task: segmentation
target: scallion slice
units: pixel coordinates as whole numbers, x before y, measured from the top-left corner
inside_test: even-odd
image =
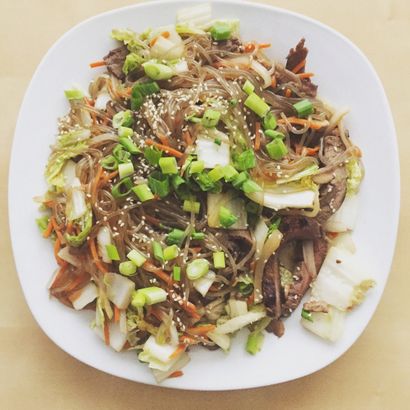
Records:
[[[179,252],[179,248],[175,244],[165,248],[163,252],[165,262],[166,261],[172,260],[174,259],[178,256]]]
[[[135,274],[137,269],[137,266],[131,261],[124,261],[126,262],[121,262],[119,265],[119,271],[122,275],[127,276],[131,276]]]
[[[213,40],[217,41],[224,40],[228,40],[231,36],[232,32],[231,25],[225,22],[215,22],[215,24],[211,27],[210,32],[213,39]]]
[[[161,169],[164,174],[176,174],[178,173],[178,169],[177,162],[175,157],[161,157],[159,160],[159,165]]]
[[[165,80],[169,79],[175,74],[173,69],[170,67],[164,64],[157,63],[150,61],[143,64],[142,65],[144,69],[146,75],[150,78],[154,80]]]
[[[118,136],[121,138],[130,138],[133,134],[134,132],[132,128],[128,127],[120,126],[118,129]]]
[[[183,242],[185,236],[185,232],[179,229],[176,228],[171,231],[168,234],[165,240],[166,244],[169,245],[176,245],[181,246]]]
[[[247,193],[251,193],[258,192],[262,191],[262,188],[255,182],[250,179],[248,179],[242,184],[242,188],[243,192]]]
[[[255,88],[253,84],[248,80],[246,80],[242,88],[242,89],[245,93],[249,95],[253,93]]]
[[[180,281],[181,279],[181,268],[178,266],[174,266],[173,269],[173,279],[176,281]]]
[[[277,122],[276,117],[270,110],[264,117],[262,123],[264,129],[267,130],[274,130],[277,126]]]
[[[115,114],[112,119],[112,127],[118,129],[120,126],[125,127],[130,127],[132,126],[134,121],[133,117],[132,112],[131,110],[127,110],[123,111],[120,111]]]
[[[218,124],[221,114],[220,112],[212,109],[207,109],[204,114],[202,120],[202,125],[207,128],[214,128]]]
[[[299,117],[305,117],[313,113],[314,109],[313,105],[310,100],[305,99],[293,104],[293,105]]]
[[[117,261],[120,260],[120,257],[117,249],[115,245],[111,244],[107,244],[106,247],[107,255],[109,258],[109,259]]]
[[[146,262],[147,258],[138,251],[134,249],[127,254],[127,258],[131,261],[138,267],[140,267]]]
[[[275,160],[281,160],[288,152],[288,150],[285,144],[281,139],[277,138],[272,141],[266,145],[266,149],[270,158],[274,159]]]
[[[183,206],[183,210],[187,212],[194,212],[192,213],[198,214],[200,210],[200,202],[193,201],[191,200],[184,200]]]
[[[162,263],[164,259],[163,250],[163,249],[160,243],[156,241],[153,241],[152,243],[152,247],[153,255],[155,259]]]
[[[208,174],[212,181],[214,182],[218,181],[223,178],[225,174],[225,170],[223,166],[217,165],[216,167],[211,170],[210,170]]]
[[[191,280],[196,280],[208,273],[209,269],[209,264],[208,260],[201,258],[199,258],[187,264],[187,270],[186,268],[187,277]]]
[[[148,176],[148,185],[152,192],[162,198],[166,197],[170,192],[170,187],[169,176],[165,175],[158,171],[154,171],[153,173]]]
[[[225,207],[221,206],[219,210],[219,221],[223,228],[228,228],[233,225],[237,222],[238,218],[237,216],[233,215],[231,211]]]
[[[118,163],[116,159],[113,155],[108,155],[101,160],[101,165],[104,169],[109,170],[116,170],[118,167]]]
[[[268,129],[264,131],[264,134],[268,137],[274,139],[276,138],[283,139],[285,138],[285,135],[281,132],[270,129]]]
[[[129,152],[134,155],[141,153],[140,149],[136,146],[134,142],[128,137],[120,137],[119,139],[119,143]]]
[[[221,269],[226,267],[225,258],[225,253],[222,251],[218,251],[220,252],[214,252],[213,255],[213,263],[215,268],[217,269]]]
[[[159,160],[162,156],[162,151],[161,151],[154,147],[146,147],[144,150],[144,156],[149,163],[154,166],[157,166],[159,162]]]
[[[119,199],[125,197],[130,194],[133,186],[133,184],[130,178],[126,177],[112,187],[111,193],[115,199]]]
[[[235,165],[236,169],[241,171],[245,171],[248,169],[254,168],[256,165],[256,159],[254,151],[251,149],[247,149],[237,156],[235,160]]]
[[[248,96],[244,103],[246,107],[247,107],[254,112],[260,117],[262,118],[266,115],[269,110],[269,105],[260,97],[255,93],[254,92]]]
[[[118,165],[119,176],[121,180],[122,179],[133,174],[134,172],[134,167],[132,162],[128,162],[126,163],[122,163]]]
[[[193,174],[202,172],[204,169],[204,161],[197,160],[199,161],[192,161],[189,167],[189,174]]]
[[[134,192],[141,202],[144,202],[150,200],[154,198],[154,196],[147,184],[139,184],[141,185],[134,186],[132,189],[133,193]]]
[[[237,170],[231,165],[226,165],[224,168],[224,178],[226,182],[228,182],[232,180],[239,174]]]

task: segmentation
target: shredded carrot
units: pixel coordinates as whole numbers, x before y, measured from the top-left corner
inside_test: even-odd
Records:
[[[198,246],[200,247],[192,247],[190,248],[191,252],[195,254],[200,252],[202,248],[203,247]]]
[[[271,86],[272,88],[276,88],[277,84],[277,81],[276,76],[272,76]]]
[[[259,43],[258,46],[259,50],[260,49],[270,48],[271,47],[271,43]]]
[[[119,172],[118,171],[114,171],[110,173],[105,173],[105,174],[101,179],[99,183],[99,186],[103,186],[109,181],[113,179],[117,176]]]
[[[313,156],[319,151],[320,147],[321,146],[317,146],[313,148],[305,147],[303,147],[302,151],[302,155],[311,156]]]
[[[146,139],[145,142],[147,145],[154,146],[163,151],[178,158],[181,158],[183,155],[184,154],[179,151],[170,147],[166,146],[162,144],[157,143],[150,139]]]
[[[169,144],[169,140],[167,136],[161,133],[158,133],[157,135],[163,145],[169,147],[170,143]]]
[[[246,45],[245,43],[244,51],[247,53],[254,51],[256,46],[255,47],[255,43],[247,43]]]
[[[89,281],[89,276],[88,274],[84,274],[76,277],[73,282],[70,283],[64,290],[64,292],[70,292],[74,290],[75,290],[75,288],[83,283],[83,282],[88,281]]]
[[[261,122],[257,121],[255,123],[255,137],[254,146],[254,150],[257,151],[260,149],[261,140],[260,131],[260,123]]]
[[[216,328],[216,326],[211,324],[207,324],[209,325],[203,325],[187,329],[187,332],[190,334],[194,335],[203,336],[212,331]]]
[[[294,124],[306,126],[306,125],[310,128],[317,130],[323,127],[323,122],[320,121],[308,120],[295,117],[288,117],[287,120],[292,124]],[[282,119],[279,119],[278,122],[280,124],[284,124],[286,120]]]
[[[61,266],[59,270],[55,276],[51,285],[50,284],[50,289],[60,286],[60,281],[62,278],[62,277],[67,269],[69,264],[67,262]]]
[[[169,359],[173,359],[177,357],[185,351],[186,347],[186,345],[184,344],[179,344],[175,351],[169,356]]]
[[[303,79],[304,78],[310,78],[314,76],[314,73],[308,72],[304,72],[306,73],[302,73],[298,74],[299,78]]]
[[[43,233],[43,237],[46,238],[50,237],[51,234],[53,230],[52,218],[50,218],[46,229]]]
[[[69,221],[66,226],[66,232],[69,234],[71,234],[73,229],[73,225],[72,221]]]
[[[96,247],[95,243],[94,238],[93,238],[89,240],[88,243],[92,258],[97,268],[103,273],[107,273],[108,271],[104,264],[99,260],[99,258]]]
[[[52,208],[53,207],[55,202],[52,200],[47,200],[49,201],[44,201],[43,204],[44,205],[49,208]]]
[[[247,299],[247,303],[248,305],[252,305],[254,302],[254,294],[252,293]]]
[[[54,244],[54,255],[57,262],[60,266],[65,262],[65,261],[58,256],[58,253],[61,248],[61,241],[58,236]]]
[[[120,320],[120,310],[115,304],[114,307],[114,320],[115,322],[119,322]]]
[[[100,61],[96,61],[89,64],[90,68],[95,68],[103,66],[107,65],[105,64],[107,63],[103,60],[98,60]]]
[[[178,371],[175,371],[168,376],[170,378],[175,378],[183,376],[184,373],[180,370],[176,370]]]
[[[59,225],[58,227],[56,220],[54,216],[53,215],[50,219],[54,230],[56,232],[57,236],[60,240],[61,243],[64,243],[64,238],[60,231],[61,231],[61,229]]]
[[[168,284],[166,285],[172,286],[173,282],[172,277],[166,273],[166,272],[159,268],[149,261],[147,261],[143,264],[143,268],[147,271],[153,274],[166,283]]]
[[[180,337],[180,342],[181,342],[186,345],[198,344],[199,342],[198,340],[193,337],[190,336],[186,334],[185,334],[181,336]]]
[[[110,344],[110,338],[109,327],[108,323],[107,318],[105,318],[104,323],[104,340],[106,345],[109,346]]]
[[[96,115],[94,111],[90,110],[90,114],[94,125],[97,123],[97,119]],[[86,103],[89,107],[93,107],[95,103],[94,102],[94,101],[89,99],[85,97],[85,101]]]
[[[161,35],[162,37],[167,39],[168,37],[169,39],[170,35],[169,31],[165,31],[161,33]]]
[[[337,237],[339,234],[340,233],[334,232],[327,232],[326,234],[329,238],[333,239]]]
[[[303,60],[299,63],[291,70],[293,73],[297,73],[305,66],[306,62],[305,58],[304,60]]]
[[[292,93],[291,89],[287,88],[285,91],[285,97],[290,98]]]
[[[198,313],[195,305],[188,301],[182,299],[182,300],[179,301],[180,306],[193,318],[199,320],[201,317]]]
[[[149,44],[150,47],[153,47],[155,44],[158,38],[157,36],[153,38],[152,38]]]
[[[187,146],[193,145],[192,144],[193,142],[190,134],[189,131],[184,131],[182,135],[185,142],[186,142]]]

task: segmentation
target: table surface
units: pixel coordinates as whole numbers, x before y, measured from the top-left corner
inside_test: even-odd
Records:
[[[237,409],[269,409],[274,408],[311,409],[405,409],[410,399],[410,309],[405,303],[409,286],[408,258],[410,217],[410,190],[406,180],[410,175],[410,162],[406,156],[410,151],[410,138],[405,129],[408,124],[410,89],[409,72],[410,54],[410,2],[406,0],[347,0],[331,3],[326,0],[278,0],[265,2],[310,16],[331,26],[345,35],[360,47],[373,63],[385,87],[392,109],[396,125],[400,149],[402,188],[402,209],[397,247],[389,281],[382,300],[370,324],[354,346],[333,364],[310,376],[279,385],[256,389],[231,392],[200,392],[178,391],[148,386],[123,380],[100,372],[81,363],[68,355],[51,342],[34,321],[24,300],[14,267],[8,230],[7,209],[7,180],[10,151],[17,114],[26,88],[37,65],[50,46],[67,30],[84,19],[112,8],[134,3],[129,0],[73,0],[36,1],[22,0],[0,0],[0,87],[1,91],[0,152],[0,248],[3,259],[0,274],[0,409],[112,409],[127,408],[150,409],[210,408]]]

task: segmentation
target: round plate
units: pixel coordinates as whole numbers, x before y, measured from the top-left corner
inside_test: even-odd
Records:
[[[371,318],[381,297],[390,269],[396,238],[399,210],[399,164],[394,126],[388,102],[381,83],[369,61],[355,45],[334,30],[312,19],[281,9],[243,2],[213,1],[213,16],[221,18],[239,18],[241,25],[241,34],[244,39],[272,43],[269,55],[282,63],[290,49],[304,36],[310,52],[308,58],[308,70],[315,72],[315,81],[319,86],[319,95],[335,106],[349,106],[351,110],[345,121],[352,138],[362,149],[366,175],[360,191],[360,213],[354,237],[358,253],[378,284],[368,295],[363,304],[348,315],[343,336],[337,343],[330,344],[304,330],[299,322],[300,308],[285,322],[286,332],[281,339],[267,334],[262,351],[254,357],[246,353],[244,348],[246,334],[238,334],[228,355],[220,351],[211,352],[204,349],[193,349],[190,363],[184,370],[184,377],[164,381],[163,386],[201,390],[219,390],[248,388],[284,382],[315,372],[337,359],[355,342]],[[63,90],[76,82],[86,89],[89,82],[101,69],[90,70],[88,64],[92,61],[98,60],[116,45],[109,37],[112,28],[131,28],[140,32],[147,28],[173,23],[177,10],[192,5],[190,1],[161,1],[141,4],[108,12],[89,19],[67,32],[48,52],[37,69],[26,93],[17,122],[11,160],[9,182],[9,216],[14,255],[21,284],[28,304],[35,318],[43,330],[62,349],[82,362],[113,375],[144,383],[156,384],[147,366],[138,362],[135,352],[117,353],[107,348],[90,328],[90,312],[76,312],[48,297],[47,285],[56,267],[50,243],[42,239],[34,222],[39,213],[32,198],[46,191],[43,173],[49,152],[49,146],[54,142],[57,129],[56,119],[69,111]]]

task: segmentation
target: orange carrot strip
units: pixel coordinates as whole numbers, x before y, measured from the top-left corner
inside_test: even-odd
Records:
[[[179,356],[179,355],[185,351],[186,347],[187,346],[183,344],[179,344],[175,351],[169,356],[169,359],[173,359]]]
[[[114,307],[114,320],[115,322],[119,322],[120,320],[120,310],[115,304]]]
[[[158,133],[157,135],[163,145],[168,147],[170,145],[169,140],[167,136],[161,133]]]
[[[52,218],[50,218],[46,229],[43,233],[43,237],[45,238],[48,238],[51,234],[53,230]]]
[[[175,378],[183,376],[183,372],[180,370],[176,371],[175,371],[168,376],[170,378]]]
[[[69,221],[66,226],[66,232],[69,234],[71,234],[73,230],[73,223],[70,221]]]
[[[178,158],[181,158],[183,155],[184,154],[179,151],[170,147],[166,146],[162,144],[157,143],[150,139],[146,139],[145,142],[146,144],[151,146],[151,145],[155,146],[159,149],[165,152]]]
[[[170,35],[169,31],[165,31],[161,33],[161,35],[162,37],[167,39],[168,37],[169,39]]]
[[[293,73],[297,73],[305,66],[306,62],[305,58],[304,60],[303,60],[299,63],[291,70]]]
[[[256,46],[255,47],[255,43],[247,43],[244,48],[244,51],[247,53],[254,51]]]
[[[302,118],[292,117],[288,117],[287,119],[289,123],[306,126],[307,125],[311,128],[316,130],[321,128],[323,127],[323,123],[319,121],[300,119]],[[283,124],[285,123],[285,120],[279,118],[278,123]]]
[[[67,269],[69,264],[66,262],[65,264],[61,266],[59,270],[55,276],[51,285],[50,284],[50,289],[60,286],[60,281],[62,278],[64,274]]]
[[[43,203],[46,207],[51,208],[54,206],[54,201],[52,200],[47,200],[49,201],[44,201]]]
[[[248,305],[252,305],[254,302],[254,294],[252,293],[247,299],[247,303]]]
[[[310,78],[314,76],[314,73],[308,72],[304,72],[306,73],[302,73],[298,74],[299,78],[303,79],[304,78]]]
[[[157,36],[152,39],[151,40],[149,44],[150,47],[153,47],[158,39],[158,36]]]
[[[104,340],[106,345],[109,346],[110,344],[110,339],[109,326],[107,320],[107,318],[105,318],[104,323]]]
[[[213,331],[216,327],[215,325],[209,324],[207,325],[203,325],[187,329],[187,331],[189,334],[201,336],[205,335],[209,332]]]
[[[259,50],[260,49],[270,48],[271,46],[271,44],[269,43],[259,43],[258,46]]]
[[[159,268],[149,261],[147,261],[143,264],[143,268],[147,271],[153,274],[166,283],[168,284],[166,285],[172,286],[173,282],[171,276],[166,273],[166,272]]]
[[[93,182],[92,195],[92,201],[94,202],[96,199],[97,191],[102,174],[103,170],[104,169],[100,166],[97,171],[96,175]]]
[[[277,84],[277,80],[275,76],[272,77],[271,86],[272,88],[276,88]]]
[[[64,242],[64,238],[60,231],[61,229],[57,224],[56,220],[55,219],[53,215],[50,219],[53,226],[54,231],[56,232],[57,236],[60,240],[61,244],[62,243]]]
[[[254,146],[254,150],[257,151],[260,149],[261,140],[260,131],[260,123],[261,122],[257,121],[255,123],[255,137]]]
[[[113,179],[117,176],[119,172],[118,171],[114,171],[110,173],[105,173],[105,174],[101,179],[99,183],[100,188],[101,187],[104,186],[107,182]]]
[[[303,148],[302,153],[302,154],[305,153],[305,155],[310,156],[314,156],[319,150],[320,148],[321,147],[317,146],[313,148],[305,147]]]
[[[180,341],[181,342],[186,345],[197,344],[198,344],[198,340],[193,337],[190,336],[186,334],[183,335],[179,337]]]
[[[182,300],[179,301],[180,306],[192,317],[195,319],[199,320],[201,317],[198,313],[196,308],[195,305],[188,301],[182,299]]]
[[[105,64],[107,63],[103,60],[98,60],[100,61],[96,61],[89,64],[90,68],[95,68],[103,66],[107,65]]]
[[[339,234],[340,233],[334,232],[327,232],[326,234],[329,238],[333,239],[337,237]]]
[[[96,247],[94,240],[95,239],[90,239],[88,242],[88,243],[92,258],[97,268],[103,273],[107,273],[108,271],[107,269],[102,262],[100,262]]]
[[[290,98],[292,93],[292,92],[288,87],[285,91],[285,97]]]

